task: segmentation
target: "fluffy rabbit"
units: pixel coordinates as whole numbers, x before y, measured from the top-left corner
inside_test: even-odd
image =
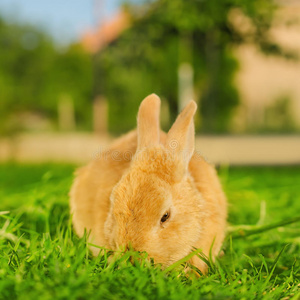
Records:
[[[160,100],[157,96],[153,94],[144,99],[140,106],[137,121],[137,130],[130,132],[116,140],[107,151],[102,153],[99,157],[83,168],[79,169],[70,193],[71,211],[74,227],[80,237],[84,234],[84,230],[91,231],[90,239],[94,244],[114,250],[130,246],[135,250],[148,252],[155,262],[167,266],[186,256],[195,248],[201,248],[207,256],[212,245],[212,254],[214,258],[218,254],[224,237],[227,211],[226,200],[214,168],[201,157],[194,149],[194,128],[193,117],[197,108],[196,103],[192,100],[181,113],[167,134],[160,130],[159,122]],[[207,268],[206,264],[195,255],[190,262],[204,272]],[[96,256],[99,249],[93,248],[93,252]]]

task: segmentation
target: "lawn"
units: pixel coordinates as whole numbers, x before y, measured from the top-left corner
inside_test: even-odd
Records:
[[[68,200],[68,191],[72,181],[74,166],[66,165],[25,165],[5,164],[0,167],[0,299],[300,299],[300,167],[220,168],[219,173],[229,200],[229,224],[227,238],[223,246],[224,255],[211,265],[208,276],[197,277],[193,272],[186,274],[181,266],[176,265],[164,271],[143,258],[146,254],[128,253],[108,264],[108,257],[112,254],[103,250],[96,259],[91,256],[88,249],[86,239],[80,239],[73,233],[69,215]]]

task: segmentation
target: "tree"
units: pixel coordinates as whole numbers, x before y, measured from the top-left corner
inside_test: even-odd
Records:
[[[270,39],[269,32],[276,7],[272,0],[255,0],[251,1],[241,0],[159,0],[147,1],[143,6],[127,5],[126,8],[132,19],[132,26],[121,35],[119,39],[100,52],[97,59],[100,88],[98,92],[104,93],[110,101],[110,128],[113,132],[126,130],[134,126],[134,115],[137,110],[138,104],[145,95],[154,91],[168,100],[173,119],[177,112],[177,71],[180,63],[186,61],[192,63],[195,73],[195,84],[196,94],[200,99],[200,110],[202,122],[201,131],[206,132],[227,132],[232,113],[239,102],[239,97],[233,82],[234,75],[238,68],[238,63],[231,53],[234,46],[244,43],[253,43],[265,53],[287,55]]]
[[[91,116],[91,104],[92,74],[92,68],[90,56],[82,49],[80,45],[72,45],[64,49],[60,49],[47,34],[32,26],[17,24],[8,24],[0,18],[0,132],[10,132],[18,128],[22,125],[19,119],[15,117],[17,124],[12,124],[11,120],[13,116],[25,111],[29,111],[38,113],[53,121],[55,124],[57,117],[57,103],[60,95],[65,94],[69,95],[74,101],[76,115],[79,126],[85,128],[89,127]]]

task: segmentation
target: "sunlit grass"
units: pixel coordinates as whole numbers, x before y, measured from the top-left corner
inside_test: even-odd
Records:
[[[163,271],[147,258],[147,254],[130,252],[117,256],[103,249],[98,257],[93,258],[89,252],[86,238],[80,239],[74,234],[70,220],[68,204],[68,193],[72,180],[73,166],[63,165],[44,165],[38,166],[5,164],[0,167],[0,299],[186,299],[300,299],[300,168],[220,168],[220,175],[229,200],[229,229],[223,248],[224,255],[215,262],[204,256],[210,265],[209,274],[198,277],[197,270],[186,268],[185,259]]]

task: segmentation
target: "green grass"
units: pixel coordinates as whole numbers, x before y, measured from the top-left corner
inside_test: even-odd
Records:
[[[229,232],[223,247],[224,255],[210,266],[209,275],[198,278],[191,273],[186,275],[182,266],[175,265],[164,271],[143,258],[146,254],[128,253],[108,264],[108,257],[112,254],[104,251],[96,258],[91,257],[88,249],[86,239],[80,239],[74,234],[69,220],[68,191],[72,181],[73,166],[63,165],[22,165],[6,164],[0,166],[0,234],[0,299],[295,299],[300,299],[300,222],[294,219],[300,216],[300,168],[285,167],[279,168],[221,168],[219,172],[229,200]],[[294,223],[285,226],[290,220]],[[267,228],[271,223],[273,229]]]

